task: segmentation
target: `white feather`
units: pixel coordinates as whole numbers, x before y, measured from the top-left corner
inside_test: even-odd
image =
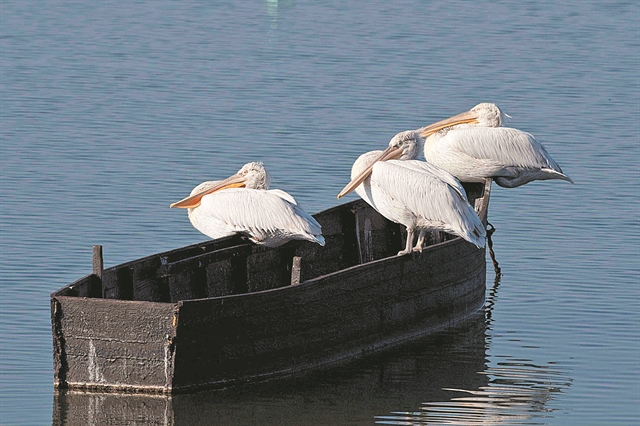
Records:
[[[321,234],[321,226],[314,218],[299,207],[296,201],[290,194],[278,189],[268,190],[268,175],[261,163],[249,163],[242,168],[239,173],[247,177],[247,184],[261,188],[231,188],[220,190],[203,196],[198,207],[188,209],[188,216],[193,226],[202,233],[214,239],[238,233],[246,235],[255,243],[274,248],[293,239],[306,240],[324,245],[325,241]],[[207,181],[197,186],[191,193],[191,196],[215,185],[220,181]]]
[[[485,246],[485,229],[474,210],[468,203],[460,184],[449,174],[430,165],[416,160],[391,160],[375,163],[369,177],[355,189],[357,194],[384,216],[390,220],[403,225],[409,230],[436,230],[445,231],[462,237],[480,247]],[[365,169],[380,155],[381,151],[373,151],[361,155],[354,164],[352,170],[352,179]]]
[[[478,113],[479,124],[467,124],[449,127],[427,137],[424,146],[425,160],[447,171],[463,182],[472,181],[481,181],[487,178],[494,178],[498,185],[506,187],[515,187],[536,180],[559,179],[573,181],[563,173],[559,165],[553,160],[544,147],[530,134],[513,128],[501,127],[504,114],[493,104],[480,104],[471,110]]]

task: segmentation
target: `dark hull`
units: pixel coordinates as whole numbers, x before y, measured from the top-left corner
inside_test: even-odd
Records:
[[[477,311],[484,304],[486,271],[485,251],[457,237],[426,247],[422,254],[394,256],[403,246],[401,228],[383,218],[360,200],[315,214],[328,244],[324,247],[297,241],[276,249],[266,249],[251,244],[236,236],[155,255],[105,270],[101,277],[92,274],[54,293],[51,298],[56,387],[120,391],[171,393],[284,376],[372,353],[458,323]],[[468,194],[485,222],[490,188],[490,184],[467,185]]]
[[[176,395],[153,395],[87,392],[70,390],[54,391],[53,424],[67,426],[97,424],[139,424],[144,420],[145,424],[183,426],[240,424],[299,425],[329,425],[346,424],[345,413],[372,413],[382,414],[399,407],[417,406],[428,401],[448,401],[457,394],[447,390],[452,388],[476,391],[489,384],[489,376],[477,373],[485,370],[487,345],[484,312],[478,312],[453,332],[446,332],[418,340],[397,350],[393,350],[370,357],[362,364],[357,362],[297,377],[233,387],[225,390],[212,390]]]

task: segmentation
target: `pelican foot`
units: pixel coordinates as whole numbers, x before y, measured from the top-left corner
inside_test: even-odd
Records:
[[[398,256],[406,255],[411,253],[413,251],[410,249],[404,249],[406,250],[402,250],[397,253]]]
[[[422,253],[423,249],[422,244],[417,244],[412,250],[413,252],[417,252]]]

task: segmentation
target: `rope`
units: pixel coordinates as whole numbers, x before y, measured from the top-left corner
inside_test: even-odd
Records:
[[[502,277],[500,266],[495,257],[495,253],[493,247],[492,236],[496,229],[491,223],[487,222],[488,227],[487,232],[487,243],[489,250],[490,257],[493,265],[496,278]]]

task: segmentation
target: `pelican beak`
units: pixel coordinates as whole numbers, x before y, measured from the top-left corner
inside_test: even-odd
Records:
[[[342,191],[338,194],[337,198],[339,199],[345,195],[352,191],[366,179],[370,175],[375,164],[380,161],[386,161],[392,159],[396,159],[400,158],[403,154],[402,148],[389,146],[387,149],[380,154],[380,156],[373,161],[370,166],[369,166],[346,185]]]
[[[456,115],[446,119],[422,128],[418,130],[420,136],[425,138],[434,133],[435,133],[444,128],[462,124],[474,123],[475,124],[479,123],[478,118],[478,114],[473,111],[468,111]]]
[[[245,187],[246,178],[243,176],[238,174],[234,174],[212,187],[206,189],[202,191],[170,205],[170,208],[193,208],[197,207],[201,204],[201,200],[204,196],[212,193],[218,191],[230,188],[240,188]]]

